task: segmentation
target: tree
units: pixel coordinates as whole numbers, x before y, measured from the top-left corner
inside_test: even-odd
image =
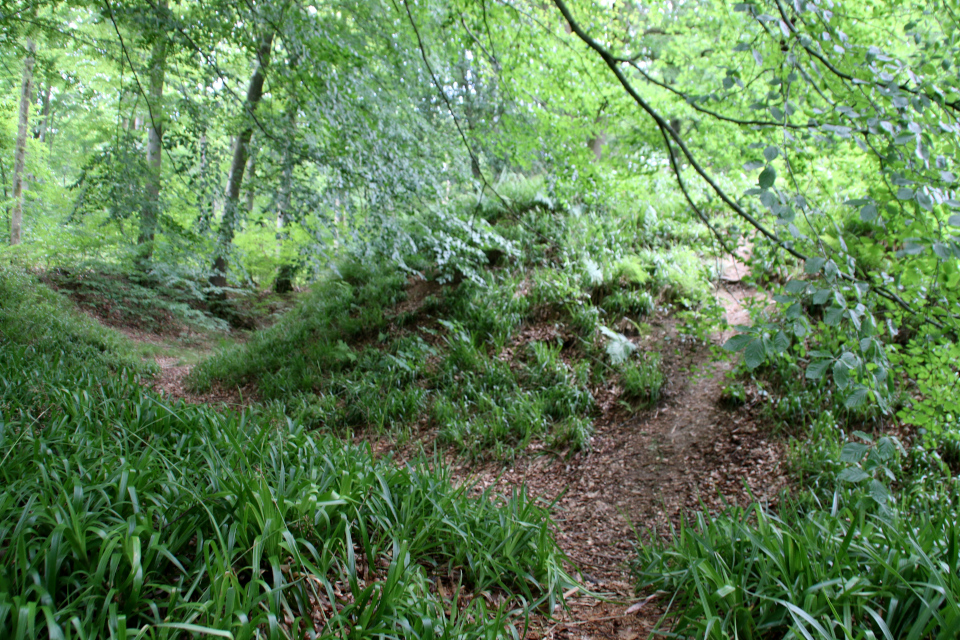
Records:
[[[216,297],[223,297],[222,291],[227,285],[228,254],[235,235],[240,215],[239,206],[242,183],[249,153],[248,146],[253,134],[254,124],[252,119],[261,100],[274,39],[274,32],[271,27],[267,27],[267,31],[261,38],[256,54],[255,68],[248,87],[243,109],[244,117],[243,128],[235,139],[232,158],[228,174],[223,213],[219,231],[215,259],[210,283],[219,290]]]
[[[11,216],[10,245],[16,245],[21,243],[22,227],[23,186],[26,151],[29,123],[29,111],[33,93],[32,87],[33,77],[34,57],[36,49],[34,41],[29,36],[26,40],[26,52],[20,96],[18,127],[18,131],[16,143],[13,182],[13,190],[14,206]]]
[[[893,37],[886,28],[891,18],[882,5],[861,5],[861,15],[837,10],[833,3],[768,1],[737,4],[732,18],[725,5],[702,2],[696,12],[671,14],[675,26],[712,18],[720,25],[714,31],[673,29],[680,36],[670,55],[693,73],[674,72],[672,80],[645,59],[643,47],[628,37],[618,37],[603,9],[591,8],[599,36],[591,35],[564,0],[552,0],[573,33],[603,62],[626,94],[655,126],[680,188],[703,223],[714,227],[688,186],[693,176],[779,254],[803,263],[805,276],[788,283],[778,299],[785,304],[784,331],[801,339],[811,327],[802,312],[805,305],[821,306],[826,324],[844,328],[849,337],[840,354],[817,354],[806,375],[820,377],[829,369],[853,402],[862,402],[870,392],[879,400],[889,381],[886,361],[877,344],[880,333],[895,332],[897,322],[920,323],[957,335],[960,240],[949,228],[959,225],[955,165],[960,142],[960,81],[952,69],[958,54],[956,34],[960,19],[946,3],[898,7],[906,38]],[[732,149],[748,151],[744,171],[762,171],[742,197],[731,194],[718,180],[719,168],[706,165],[649,96],[671,97],[686,110],[710,123],[715,140],[723,130],[734,130],[749,143]],[[748,349],[748,365],[758,366],[768,354],[782,351],[790,340],[771,324],[737,339],[733,347]],[[717,86],[683,86],[676,80],[703,79],[710,71],[693,57],[710,56],[722,73]],[[837,168],[842,178],[828,189],[814,168],[819,164]]]
[[[146,150],[147,170],[145,193],[146,197],[141,214],[138,242],[141,247],[139,258],[142,264],[152,257],[154,240],[160,208],[160,196],[163,147],[164,119],[163,94],[168,42],[165,31],[168,18],[168,9],[167,0],[161,0],[157,5],[157,25],[153,47],[149,62],[148,76],[149,80],[148,115],[147,127],[148,137]]]

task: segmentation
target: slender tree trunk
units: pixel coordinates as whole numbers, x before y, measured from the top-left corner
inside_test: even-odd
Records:
[[[167,50],[164,23],[161,23],[151,55],[149,72],[148,137],[146,155],[148,171],[145,188],[146,198],[142,208],[138,241],[140,248],[138,260],[143,264],[150,260],[153,254],[155,232],[160,209],[159,202],[162,162],[162,144],[164,129],[163,91]],[[160,20],[166,20],[167,1],[163,0],[159,5]]]
[[[20,100],[18,133],[16,141],[13,187],[14,208],[11,216],[10,245],[16,245],[21,243],[22,223],[23,182],[26,150],[26,143],[29,125],[29,110],[31,101],[35,46],[34,42],[28,38],[26,43],[27,55],[25,59]]]
[[[232,160],[228,176],[223,213],[219,233],[217,251],[210,280],[211,285],[221,289],[227,285],[228,253],[233,241],[239,216],[239,204],[241,188],[248,155],[248,148],[253,132],[253,123],[248,120],[235,142]],[[262,97],[266,71],[269,61],[274,34],[271,32],[262,38],[257,55],[257,66],[250,81],[244,106],[244,111],[252,117]],[[221,293],[216,296],[221,299],[225,296]]]
[[[277,206],[277,250],[278,256],[282,254],[282,247],[286,234],[284,228],[288,222],[288,217],[292,191],[294,160],[292,150],[294,143],[298,106],[295,96],[291,96],[291,100],[287,110],[288,132],[283,154],[283,166],[279,196]],[[288,262],[280,265],[274,284],[275,293],[287,293],[293,291],[293,280],[296,275],[297,267],[296,263]]]
[[[256,153],[249,153],[246,170],[246,174],[248,177],[248,187],[246,191],[246,198],[245,209],[248,214],[253,212],[255,197],[255,193],[252,182],[255,176],[256,164]]]
[[[7,177],[6,170],[1,157],[0,160],[0,182],[3,186],[3,198],[6,202],[9,196],[7,186]],[[5,207],[5,212],[8,217],[10,216],[10,211],[9,204],[5,202],[4,209]]]
[[[41,143],[45,141],[45,134],[50,110],[51,86],[48,82],[41,93],[42,100],[40,117],[40,121],[34,133],[34,138],[40,140]]]

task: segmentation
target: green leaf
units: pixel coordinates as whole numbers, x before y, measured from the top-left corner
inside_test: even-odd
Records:
[[[830,326],[838,326],[842,320],[844,309],[839,307],[829,307],[825,312],[823,317],[824,323]]]
[[[746,346],[744,354],[744,361],[749,369],[754,369],[763,364],[766,359],[766,352],[762,339],[755,338]]]
[[[779,155],[779,150],[777,146],[772,145],[765,148],[763,154],[765,159],[770,162],[776,159]]]
[[[812,362],[808,365],[805,374],[805,378],[813,380],[818,380],[822,378],[832,361],[827,359]]]
[[[857,368],[860,364],[860,360],[858,356],[852,352],[846,351],[841,355],[840,360],[844,365],[851,369]]]
[[[773,186],[776,180],[776,170],[769,164],[761,173],[758,179],[759,186],[762,188],[767,189]]]
[[[833,364],[833,376],[835,382],[840,389],[845,389],[849,386],[850,380],[850,369],[841,362],[838,361]]]
[[[748,162],[743,165],[743,169],[746,171],[751,172],[766,165],[763,161],[755,160],[757,161],[752,161]]]
[[[736,591],[736,587],[732,585],[727,584],[720,588],[715,591],[715,595],[719,598],[723,598],[732,593]]]
[[[848,409],[855,409],[860,407],[866,401],[869,391],[864,387],[858,387],[845,401],[844,406]]]
[[[860,212],[860,217],[862,221],[867,222],[871,222],[876,219],[878,215],[878,211],[876,205],[871,203],[863,207]]]
[[[614,365],[618,365],[627,361],[630,356],[637,348],[627,337],[606,327],[601,326],[600,330],[609,340],[606,346],[606,351]]]
[[[872,476],[868,474],[858,467],[849,467],[838,473],[838,480],[855,484],[871,478]]]
[[[822,268],[826,261],[826,259],[821,257],[811,257],[806,260],[805,265],[805,273],[810,274],[815,274],[819,272]]]
[[[866,444],[850,442],[844,445],[841,451],[840,458],[840,462],[858,463],[862,460],[869,448]]]
[[[887,487],[877,480],[873,479],[870,483],[869,492],[871,497],[879,504],[884,505],[891,500],[892,496]]]
[[[788,293],[795,294],[799,294],[805,292],[808,285],[805,281],[799,280],[791,280],[786,283],[785,288]]]
[[[790,345],[790,341],[787,335],[783,331],[779,331],[774,338],[773,342],[773,346],[777,353],[782,353],[788,349]]]
[[[956,227],[960,227],[960,214],[953,214],[948,220],[948,224]]]
[[[161,623],[154,626],[156,628],[164,628],[181,630],[196,634],[208,635],[225,638],[233,638],[233,634],[228,631],[194,624],[184,623],[174,623]]]
[[[748,334],[740,334],[732,336],[723,346],[723,349],[728,351],[735,352],[741,351],[755,338]]]
[[[913,190],[905,187],[901,187],[897,192],[896,197],[900,200],[909,200],[913,198],[914,194]]]

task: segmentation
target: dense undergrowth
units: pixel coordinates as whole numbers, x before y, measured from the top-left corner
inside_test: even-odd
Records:
[[[667,591],[672,596],[663,624],[679,637],[728,638],[955,638],[960,632],[960,488],[954,454],[960,432],[952,399],[958,373],[949,336],[920,332],[908,324],[907,338],[897,332],[842,331],[837,317],[816,310],[823,298],[810,305],[815,313],[802,319],[789,313],[770,320],[757,308],[754,327],[732,341],[732,348],[747,349],[722,399],[730,409],[743,404],[748,386],[759,401],[762,419],[787,440],[784,465],[792,479],[793,489],[775,506],[730,507],[717,514],[698,514],[668,535],[639,545],[634,567],[639,589]],[[776,330],[800,321],[806,325],[792,336]],[[802,293],[815,287],[787,284],[786,290]],[[876,315],[891,317],[890,309],[876,308]],[[899,438],[910,434],[909,450]]]
[[[266,407],[242,414],[173,402],[138,385],[144,367],[128,354],[120,338],[69,310],[65,303],[28,276],[4,271],[0,276],[0,500],[0,636],[5,638],[274,637],[305,634],[326,637],[491,637],[508,632],[518,621],[512,607],[555,601],[569,584],[546,511],[519,490],[510,497],[468,496],[469,487],[454,487],[439,464],[420,462],[404,467],[372,458],[368,449],[320,435]],[[452,604],[437,593],[436,580],[447,579],[472,594],[491,592],[505,595],[499,608],[479,597]]]
[[[709,273],[695,252],[681,243],[703,233],[697,225],[559,208],[528,187],[515,208],[508,210],[491,198],[460,214],[485,232],[463,238],[464,254],[441,264],[458,265],[454,273],[443,272],[436,255],[420,253],[406,258],[407,269],[429,271],[444,284],[428,282],[397,267],[347,261],[304,296],[296,309],[243,345],[219,352],[193,370],[191,383],[202,392],[215,382],[229,387],[254,382],[262,399],[281,401],[290,415],[307,425],[340,434],[362,429],[405,431],[414,425],[435,426],[442,441],[473,457],[510,457],[535,442],[555,451],[588,449],[597,410],[596,389],[612,381],[622,387],[621,402],[635,410],[656,402],[663,381],[658,353],[641,353],[620,333],[645,331],[640,321],[660,304],[699,308],[710,299]]]

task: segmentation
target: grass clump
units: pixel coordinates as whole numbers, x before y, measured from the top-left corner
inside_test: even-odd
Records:
[[[780,337],[782,350],[764,361],[753,360],[753,380],[768,397],[766,418],[789,437],[785,466],[793,481],[792,493],[781,495],[776,512],[757,503],[748,508],[730,507],[716,514],[698,514],[667,535],[639,545],[635,572],[638,590],[663,590],[672,596],[663,620],[678,637],[730,638],[955,638],[960,630],[960,536],[957,524],[957,478],[937,454],[941,444],[919,435],[909,453],[884,429],[892,403],[857,404],[840,388],[852,350],[831,371],[835,381],[800,367],[800,357],[822,358],[847,346],[836,332],[821,331],[800,342]],[[943,379],[955,380],[950,362],[926,363],[922,370],[945,371]],[[727,387],[727,402],[743,397],[743,386],[737,381]],[[872,344],[870,339],[859,341],[861,354]],[[892,394],[894,381],[882,380]],[[938,411],[923,415],[940,418]]]
[[[0,404],[0,411],[16,406],[20,409],[44,405],[56,410],[47,396],[49,391],[59,388],[77,388],[87,381],[109,376],[124,370],[134,375],[146,375],[155,369],[141,360],[131,346],[115,331],[107,329],[76,311],[68,301],[39,282],[36,277],[21,271],[0,268],[0,350],[7,365],[2,373],[7,405]],[[39,370],[35,363],[42,363]]]
[[[204,392],[216,380],[227,386],[240,386],[256,380],[260,394],[267,399],[282,399],[306,392],[324,391],[325,374],[350,370],[356,367],[359,355],[349,343],[373,337],[388,323],[387,310],[400,300],[405,279],[399,272],[371,270],[354,262],[343,266],[339,275],[331,277],[323,286],[314,288],[299,304],[271,328],[257,333],[249,343],[219,352],[196,368],[191,377],[193,387]]]
[[[661,589],[676,594],[668,615],[673,617],[671,631],[680,637],[737,638],[781,637],[786,638],[955,638],[960,625],[960,571],[956,504],[927,501],[902,512],[883,514],[862,501],[838,499],[832,508],[809,510],[789,501],[775,514],[756,504],[748,509],[732,508],[714,517],[702,513],[666,539],[642,546],[636,568],[640,588]]]
[[[114,373],[114,367],[138,364],[125,358],[120,339],[97,340],[91,324],[68,314],[56,295],[16,285],[31,283],[24,275],[0,276],[2,346],[0,354],[0,522],[0,637],[124,637],[169,638],[195,634],[237,637],[410,637],[485,638],[508,633],[510,607],[554,604],[571,582],[562,568],[564,557],[551,536],[549,515],[520,489],[507,499],[485,493],[471,498],[469,486],[456,487],[437,460],[398,467],[389,460],[375,460],[368,449],[308,430],[274,406],[238,413],[168,401],[138,385],[135,373]],[[430,585],[441,574],[472,594],[496,589],[507,597],[503,608],[490,610],[482,597],[472,598],[464,610],[453,609]],[[29,313],[34,304],[45,313],[44,322]]]
[[[630,360],[622,366],[620,382],[623,389],[623,396],[635,409],[644,409],[654,406],[659,401],[662,387],[665,381],[660,365],[660,354],[641,352],[637,357]]]

